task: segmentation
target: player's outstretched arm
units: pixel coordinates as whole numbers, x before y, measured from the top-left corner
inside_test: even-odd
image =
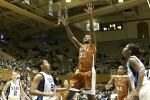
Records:
[[[105,87],[106,90],[108,90],[113,87],[114,82],[114,78],[116,77],[111,77],[110,81],[108,83]]]
[[[69,90],[70,87],[68,83],[68,80],[65,80],[64,83],[64,87],[62,88],[56,88],[57,93],[58,92],[61,92]]]
[[[91,39],[91,43],[96,46],[96,39],[94,30],[93,17],[93,12],[94,6],[93,5],[89,3],[88,5],[87,3],[87,9],[84,9],[86,13],[87,13],[89,17],[90,27],[90,33]]]
[[[66,19],[67,18],[64,18],[63,14],[60,19],[60,20],[65,27],[66,30],[69,38],[74,44],[78,49],[79,49],[82,44],[77,40],[70,29],[70,28]]]

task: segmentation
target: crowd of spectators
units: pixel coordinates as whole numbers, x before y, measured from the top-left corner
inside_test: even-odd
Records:
[[[32,40],[34,41],[21,42],[15,43],[17,42],[10,42],[0,43],[2,50],[15,58],[15,60],[11,60],[3,61],[2,57],[0,60],[1,65],[0,68],[3,69],[14,69],[16,68],[21,71],[27,71],[31,72],[32,66],[32,61],[42,59],[46,59],[50,62],[52,71],[53,71],[52,74],[64,75],[70,73],[74,73],[77,68],[78,60],[78,52],[72,44],[68,41],[41,41],[35,40],[37,41]],[[119,65],[124,65],[125,63],[126,62],[121,53],[121,51],[124,46],[125,45],[130,42],[137,44],[143,49],[145,50],[145,52],[141,58],[147,69],[150,67],[149,60],[150,59],[149,55],[150,47],[150,43],[149,39],[130,39],[128,40],[106,41],[97,43],[97,62],[95,67],[96,67],[97,74],[104,74],[115,73]],[[64,67],[64,63],[63,60],[58,57],[58,55],[61,55],[68,60],[68,62]],[[65,68],[69,68],[69,70],[67,69]]]
[[[76,71],[78,62],[78,51],[76,51],[75,47],[74,49],[71,43],[66,41],[65,42],[57,41],[52,41],[46,42],[40,41],[33,43],[33,41],[31,41],[27,43],[7,43],[0,43],[2,51],[7,53],[15,58],[16,59],[11,59],[7,60],[3,59],[3,56],[1,56],[0,61],[0,70],[14,70],[19,72],[20,74],[20,79],[23,84],[24,89],[29,96],[29,90],[30,84],[32,79],[29,78],[29,74],[32,73],[37,73],[37,72],[36,68],[33,68],[34,64],[33,62],[38,60],[41,59],[46,59],[50,62],[52,71],[50,72],[54,77],[55,83],[58,85],[62,85],[62,81],[56,76],[59,75],[64,75],[69,73],[73,73]],[[130,40],[125,42],[125,43],[120,40],[121,41],[113,42],[111,46],[111,40],[110,42],[106,42],[98,43],[97,56],[97,62],[95,67],[96,67],[97,74],[115,74],[117,69],[119,65],[122,65],[126,63],[125,59],[121,56],[121,52],[122,48],[127,42],[131,42],[132,41]],[[149,54],[150,48],[150,42],[144,42],[148,40],[141,40],[140,42],[135,39],[136,40],[131,40],[134,42],[142,44],[138,46],[142,46],[145,51],[145,53],[140,57],[141,61],[145,64],[146,69],[150,68]],[[97,100],[104,100],[109,97],[110,99],[110,94],[115,94],[112,92],[97,92],[96,96]],[[58,55],[61,55],[68,60],[68,65],[65,67],[69,67],[69,70],[66,70],[63,65],[63,60],[58,57]],[[78,100],[82,97],[86,100],[86,96],[82,93],[78,93],[80,94],[78,98]],[[0,88],[1,90],[3,86],[6,82],[3,83],[1,79],[0,84]],[[115,55],[111,56],[113,55],[108,53],[114,53],[111,51],[115,51]],[[110,48],[110,44],[112,49],[107,49]],[[117,50],[112,48],[117,48],[118,52]],[[143,44],[146,43],[148,44]],[[98,46],[101,45],[103,46]]]

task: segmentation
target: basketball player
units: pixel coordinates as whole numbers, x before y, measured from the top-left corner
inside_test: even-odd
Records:
[[[69,89],[68,84],[64,84],[65,86],[65,88],[55,88],[55,84],[53,78],[49,73],[50,69],[50,65],[47,60],[40,60],[37,65],[39,72],[40,73],[36,75],[33,80],[31,84],[30,94],[37,96],[38,97],[34,100],[57,100],[56,91],[59,92],[65,91]]]
[[[126,71],[124,66],[119,66],[118,69],[118,75],[112,75],[111,79],[110,80],[106,86],[106,88],[105,86],[106,90],[111,89],[109,88],[113,87],[113,83],[115,86],[116,91],[117,89],[118,95],[118,99],[116,100],[123,100],[127,99],[128,92],[128,88],[131,92],[131,86],[128,76],[126,75],[125,74]]]
[[[96,82],[95,79],[96,75],[94,65],[95,65],[96,57],[96,39],[94,30],[93,25],[92,11],[94,7],[92,4],[87,4],[87,9],[85,9],[86,12],[89,17],[90,25],[90,35],[86,35],[83,40],[84,44],[80,43],[74,36],[69,27],[68,23],[64,17],[62,15],[61,20],[62,23],[65,27],[69,38],[79,50],[79,59],[78,68],[80,68],[76,72],[73,77],[70,81],[71,87],[67,96],[66,100],[72,100],[73,97],[78,90],[79,92],[82,87],[85,93],[87,94],[88,100],[95,100],[95,86]]]
[[[150,100],[150,80],[149,82],[145,74],[145,68],[142,62],[139,60],[138,55],[141,53],[138,46],[134,44],[128,44],[123,50],[122,52],[123,56],[127,58],[128,75],[130,79],[132,90],[132,94],[131,96],[136,99],[140,98],[138,99],[140,100]]]
[[[69,91],[65,91],[60,93],[61,97],[61,100],[66,100],[66,99],[68,92]],[[68,80],[64,80],[64,84],[68,84]]]
[[[2,94],[3,100],[15,100],[20,100],[20,93],[21,93],[28,99],[26,100],[30,100],[31,99],[27,96],[22,87],[22,84],[18,81],[17,80],[17,75],[19,75],[15,72],[13,72],[11,78],[12,80],[6,83],[6,84],[3,89]],[[6,99],[6,98],[5,94],[7,90],[8,92],[8,98]]]

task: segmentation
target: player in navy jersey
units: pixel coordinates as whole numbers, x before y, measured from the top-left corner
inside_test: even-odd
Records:
[[[35,100],[57,100],[58,98],[57,93],[55,92],[60,92],[65,91],[69,89],[68,84],[67,85],[66,83],[64,88],[55,88],[55,84],[53,78],[49,73],[50,69],[50,65],[47,60],[40,60],[37,65],[37,67],[39,71],[39,72],[34,78],[31,84],[30,94],[37,96]]]

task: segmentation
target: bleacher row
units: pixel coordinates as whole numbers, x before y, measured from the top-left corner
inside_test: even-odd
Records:
[[[69,73],[70,72],[74,72],[78,62],[78,51],[76,47],[74,46],[72,42],[68,41],[47,41],[33,40],[29,40],[31,41],[23,42],[10,42],[6,41],[5,43],[0,43],[0,45],[3,51],[9,54],[18,60],[25,60],[27,61],[32,60],[47,59],[51,63],[52,67],[56,73],[56,74],[60,74],[62,70],[65,71],[63,74],[67,74],[69,72],[64,70],[66,69],[61,68],[61,63],[58,62],[57,54],[58,55],[62,55],[67,58],[70,63],[68,66],[70,69]],[[149,64],[150,56],[149,57],[150,49],[150,42],[149,38],[137,38],[135,39],[118,40],[114,41],[106,41],[98,42],[97,45],[97,58],[96,69],[98,74],[115,74],[116,72],[117,67],[122,64],[125,64],[125,60],[122,55],[121,53],[124,46],[129,43],[134,43],[138,45],[141,49],[145,50],[145,52],[146,54],[142,57],[141,58],[147,68],[149,68]]]

